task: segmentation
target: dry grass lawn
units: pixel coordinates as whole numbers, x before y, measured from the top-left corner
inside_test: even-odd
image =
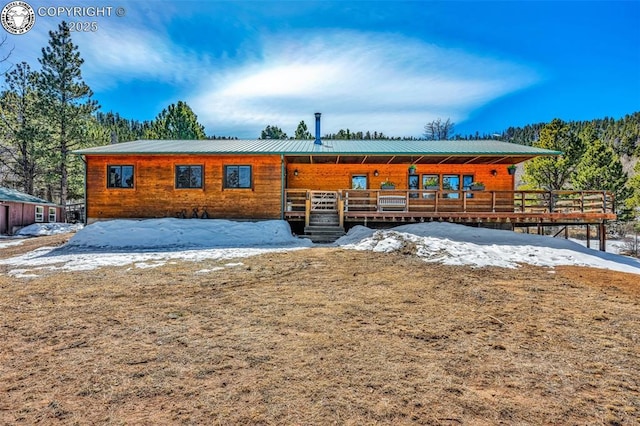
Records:
[[[81,272],[56,272],[34,279],[15,279],[0,271],[0,424],[257,424],[261,425],[290,424],[427,424],[431,425],[566,424],[634,425],[640,423],[640,283],[637,275],[585,268],[476,269],[427,264],[409,254],[393,255],[325,248],[317,248],[295,252],[270,254],[238,260],[243,264],[225,266],[220,261],[179,262],[152,269],[117,267]],[[66,237],[44,237],[0,251],[2,258],[46,244],[59,243]],[[225,269],[206,273],[198,272],[220,266]]]

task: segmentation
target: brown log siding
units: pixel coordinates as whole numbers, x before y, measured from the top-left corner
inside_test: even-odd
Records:
[[[380,189],[380,184],[387,179],[395,183],[397,189],[408,189],[408,164],[288,164],[287,169],[287,187],[291,189],[329,190],[351,189],[351,175],[368,175],[369,189]],[[434,165],[418,164],[416,173],[420,176],[424,174],[444,174],[473,175],[475,181],[482,181],[486,186],[486,190],[505,190],[509,191],[514,189],[514,176],[508,174],[506,165],[474,165],[440,164]],[[374,176],[374,170],[378,170],[378,177]],[[497,172],[496,177],[491,173],[492,169]],[[297,168],[298,176],[293,175]]]
[[[89,221],[100,219],[175,217],[184,209],[189,218],[196,207],[201,215],[205,206],[210,218],[249,219],[280,219],[281,209],[281,161],[279,156],[236,156],[160,155],[156,156],[144,155],[119,155],[117,156],[87,156],[87,214]],[[252,189],[223,189],[224,165],[252,165]],[[176,165],[201,165],[203,169],[203,187],[195,189],[179,189],[175,187],[175,169]],[[134,189],[107,188],[107,165],[134,165]]]
[[[87,216],[90,221],[101,219],[175,217],[183,210],[189,218],[196,207],[201,215],[205,206],[210,218],[249,219],[276,219],[281,217],[281,158],[277,155],[254,155],[119,155],[115,156],[87,156]],[[287,164],[287,178],[286,187],[291,189],[334,190],[350,189],[352,175],[368,175],[370,189],[379,189],[381,182],[387,179],[393,181],[398,189],[408,188],[408,164]],[[474,180],[484,182],[487,190],[514,190],[514,177],[507,174],[506,165],[468,165],[446,164],[433,165],[419,164],[417,174],[447,174],[474,175]],[[252,189],[224,189],[224,165],[252,165]],[[176,165],[201,165],[203,169],[203,187],[195,189],[179,189],[175,187],[175,169]],[[107,188],[107,169],[109,165],[134,165],[134,188]],[[497,175],[493,177],[492,170],[497,170]],[[379,176],[373,176],[376,169]],[[298,169],[298,177],[293,173]]]

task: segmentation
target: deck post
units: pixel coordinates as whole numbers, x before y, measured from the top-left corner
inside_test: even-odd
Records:
[[[590,224],[587,224],[586,227],[586,244],[587,248],[590,248]]]
[[[284,155],[280,155],[281,165],[281,209],[280,207],[281,213],[281,219],[283,220],[285,219],[286,199],[286,167],[285,162]]]
[[[339,218],[339,226],[344,229],[344,200],[341,193],[339,191],[338,196],[338,202],[337,206]]]
[[[308,190],[306,193],[305,204],[305,226],[308,227],[310,223],[311,202],[310,194]]]
[[[606,229],[605,222],[601,221],[599,225],[599,250],[605,252],[606,252]]]

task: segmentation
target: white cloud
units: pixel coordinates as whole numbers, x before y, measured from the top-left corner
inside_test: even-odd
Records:
[[[82,68],[83,78],[95,92],[116,87],[118,83],[131,81],[137,79],[171,83],[187,87],[208,68],[208,57],[172,41],[167,34],[166,28],[171,18],[172,9],[168,3],[151,11],[146,4],[132,2],[124,2],[126,13],[124,17],[117,17],[114,12],[109,16],[103,16],[87,20],[97,25],[97,31],[71,31],[72,42],[77,45],[81,56],[85,60]],[[12,36],[7,41],[7,48],[15,48],[10,58],[11,63],[26,61],[35,69],[39,68],[38,60],[41,56],[41,49],[49,45],[49,31],[57,31],[59,23],[63,20],[76,25],[82,20],[64,15],[58,16],[38,16],[34,28],[23,36]],[[70,7],[79,5],[63,1],[60,5]]]
[[[533,69],[508,60],[493,58],[461,50],[441,47],[396,34],[337,30],[291,31],[277,35],[266,35],[257,46],[250,40],[243,42],[242,55],[230,59],[220,55],[195,50],[195,46],[184,46],[171,39],[164,27],[169,17],[142,23],[130,13],[124,18],[105,18],[100,23],[100,30],[93,33],[74,33],[73,37],[84,59],[83,76],[99,98],[99,91],[117,89],[119,83],[141,80],[169,84],[180,99],[187,101],[210,134],[255,138],[267,124],[278,125],[291,135],[301,119],[312,125],[314,111],[323,112],[322,133],[336,132],[341,129],[381,131],[393,136],[420,136],[425,123],[437,118],[449,118],[458,123],[466,119],[473,110],[498,98],[535,84],[540,78]],[[46,31],[57,26],[55,19],[42,19],[19,50],[27,54],[25,59],[34,65],[36,53],[47,43]]]
[[[261,58],[208,74],[188,100],[209,132],[255,138],[266,124],[275,124],[292,134],[300,120],[311,121],[315,111],[323,111],[323,133],[348,128],[355,130],[379,130],[391,135],[420,136],[424,123],[436,118],[451,118],[454,122],[465,119],[470,111],[495,99],[534,84],[539,78],[533,70],[512,62],[490,58],[454,49],[442,48],[398,35],[334,30],[311,34],[288,34],[265,39]]]
[[[104,89],[123,81],[130,81],[136,79],[156,81],[182,85],[188,88],[194,79],[198,78],[202,72],[208,68],[208,60],[206,56],[198,54],[172,42],[166,37],[151,29],[126,25],[117,24],[111,26],[108,30],[96,32],[89,37],[83,37],[79,43],[80,50],[85,61],[84,69],[86,74],[91,81],[91,88]]]

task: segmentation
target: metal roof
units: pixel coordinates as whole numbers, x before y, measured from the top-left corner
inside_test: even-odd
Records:
[[[0,201],[16,202],[23,203],[37,204],[48,205],[55,205],[55,204],[40,198],[12,189],[4,187],[0,187]]]
[[[322,140],[322,145],[314,144],[314,140],[270,140],[140,140],[77,150],[72,153],[82,155],[106,155],[139,154],[155,155],[168,154],[241,154],[264,155],[309,155],[313,156],[332,155],[380,155],[461,156],[481,156],[488,155],[528,157],[551,155],[561,155],[562,152],[493,140],[454,140],[450,141],[400,140]]]

